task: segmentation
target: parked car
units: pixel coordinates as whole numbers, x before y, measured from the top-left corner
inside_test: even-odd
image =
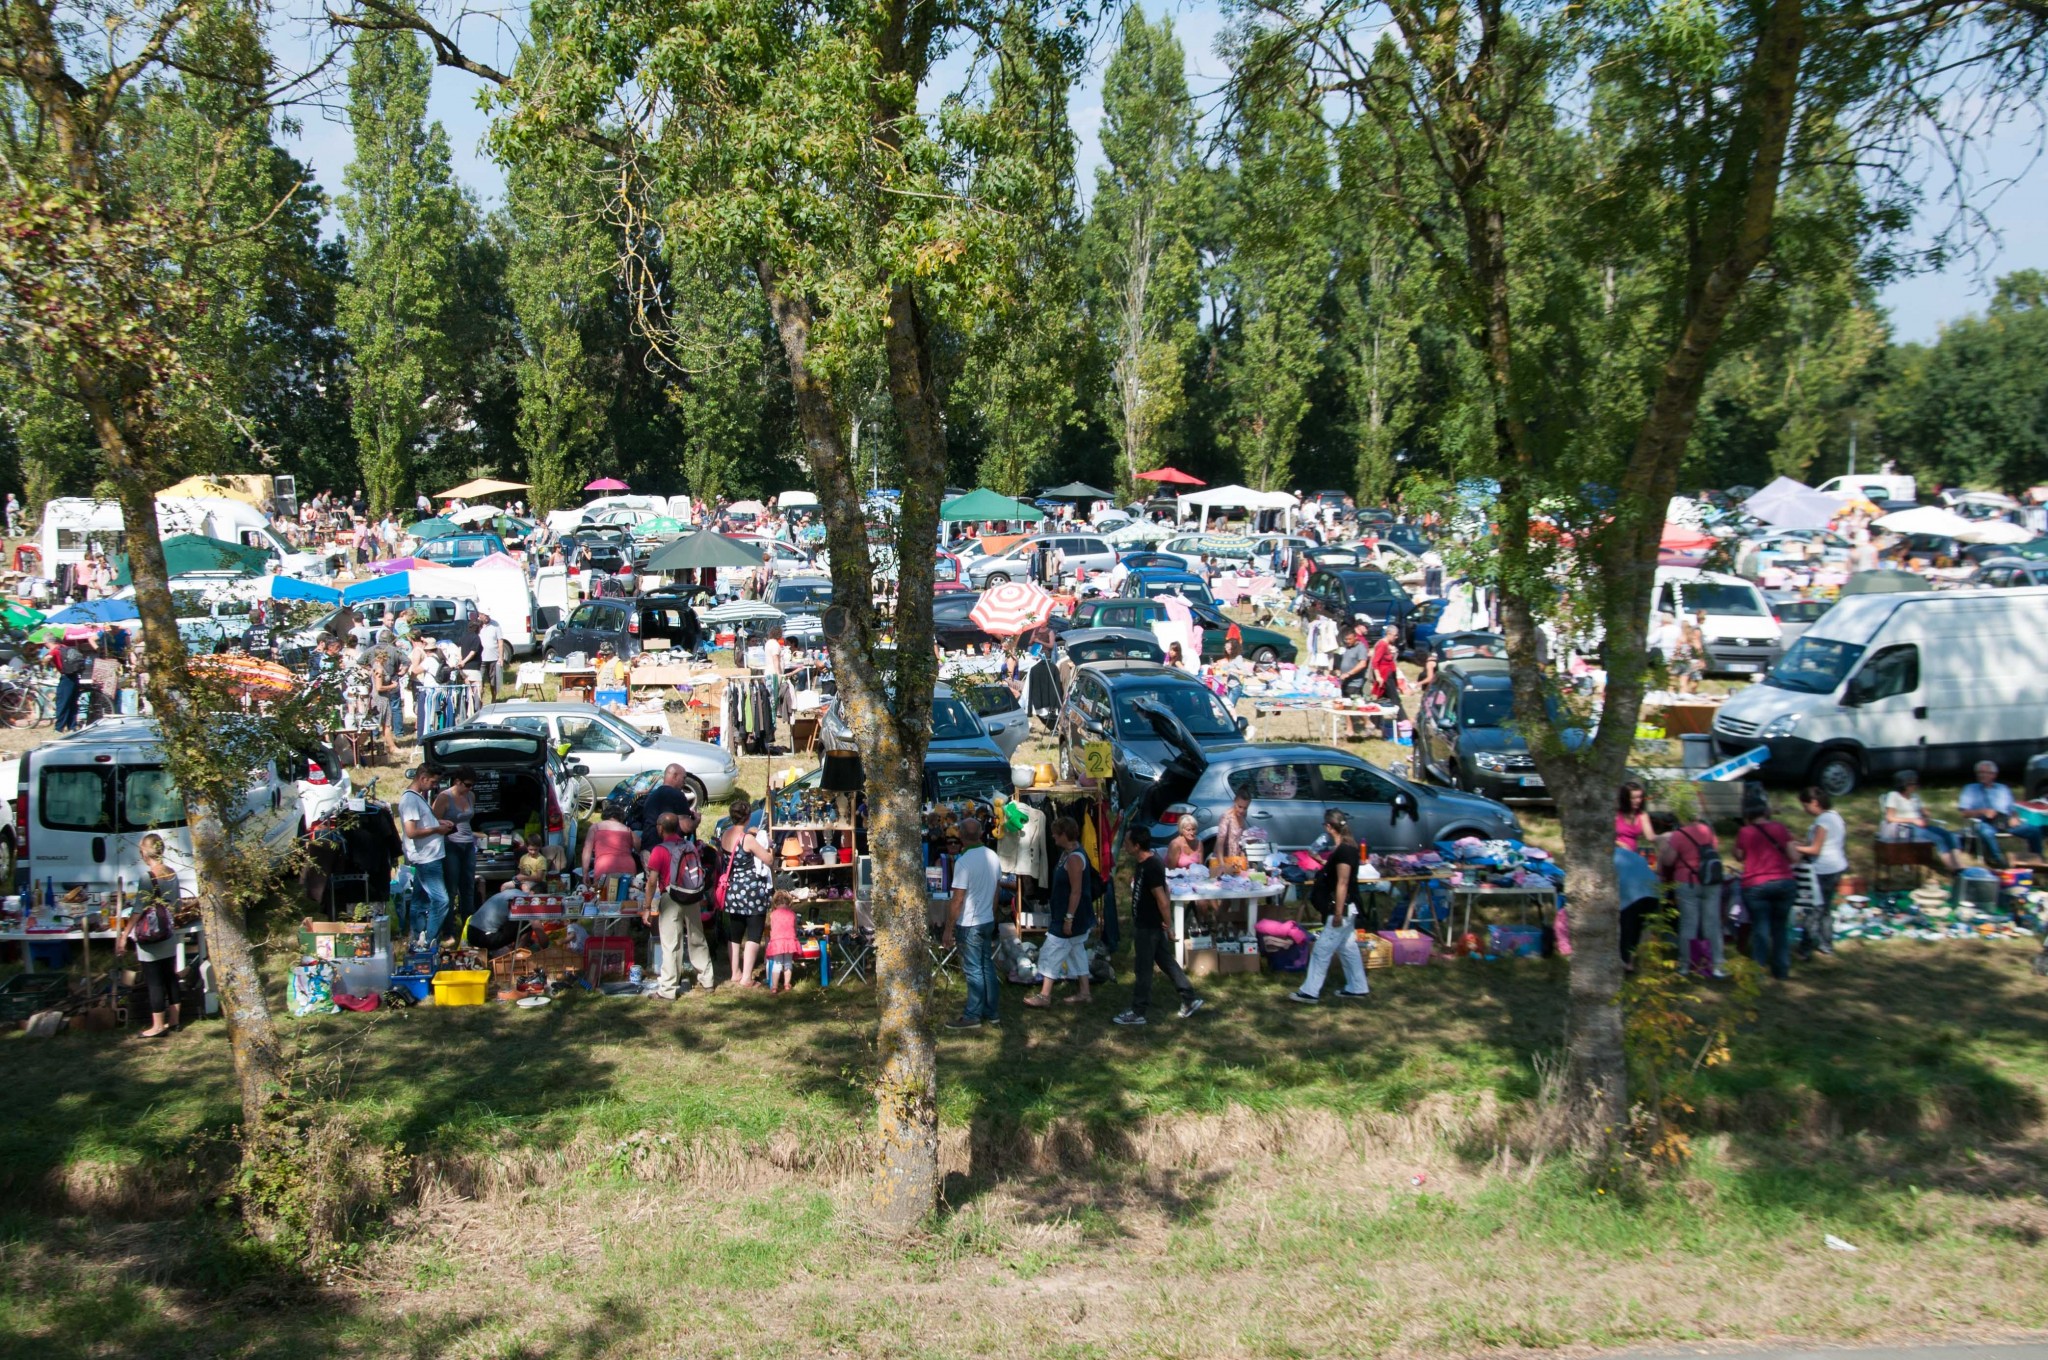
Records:
[[[2003,589],[2043,585],[2048,585],[2048,560],[2010,557],[1992,558],[1983,563],[1972,584],[1980,587]]]
[[[818,562],[808,553],[796,546],[784,541],[751,534],[735,533],[731,537],[762,554],[770,575],[774,577],[808,577],[820,574]]]
[[[567,760],[586,766],[588,778],[600,798],[624,778],[649,770],[662,771],[671,763],[681,764],[686,772],[686,787],[695,806],[726,798],[738,784],[739,768],[732,755],[721,746],[670,736],[654,736],[640,730],[592,704],[571,702],[512,701],[484,706],[475,716],[475,725],[515,729],[538,735],[563,752]]]
[[[1091,576],[1111,570],[1116,564],[1118,555],[1115,547],[1101,535],[1069,533],[1044,533],[1023,540],[1001,553],[976,559],[968,564],[967,579],[970,587],[977,590],[1007,581],[1028,579],[1031,554],[1041,545],[1057,549],[1061,555],[1062,573],[1071,577],[1077,569],[1085,569]]]
[[[1120,796],[1126,807],[1136,807],[1141,794],[1159,779],[1173,755],[1172,747],[1139,705],[1149,703],[1173,714],[1192,741],[1202,746],[1242,744],[1245,722],[1234,717],[1219,697],[1188,672],[1142,661],[1110,661],[1077,667],[1062,702],[1056,725],[1062,771],[1071,778],[1081,773],[1083,748],[1089,741],[1109,742]]]
[[[1132,628],[1100,627],[1072,628],[1060,635],[1059,644],[1061,652],[1077,666],[1108,660],[1142,660],[1164,665],[1167,655],[1152,633]]]
[[[979,601],[981,591],[950,592],[933,600],[934,641],[945,650],[957,650],[995,644],[1001,642],[972,621],[970,614]]]
[[[932,702],[931,733],[927,750],[933,751],[968,751],[1007,759],[1008,753],[995,740],[975,712],[956,696],[950,685],[941,682],[936,685]],[[857,746],[840,698],[836,697],[827,705],[820,727],[822,744],[827,751],[855,751]]]
[[[1149,568],[1162,568],[1170,570],[1185,570],[1185,563],[1177,556],[1147,549],[1127,552],[1121,555],[1119,560],[1127,571]]]
[[[1509,662],[1503,659],[1472,658],[1444,662],[1420,701],[1413,731],[1412,768],[1416,779],[1431,778],[1465,791],[1480,793],[1497,800],[1547,799],[1549,795],[1524,736],[1513,727],[1514,711]]]
[[[1254,553],[1254,540],[1249,537],[1231,534],[1210,534],[1198,533],[1179,536],[1162,543],[1156,551],[1158,555],[1174,559],[1176,567],[1184,571],[1193,571],[1204,558],[1219,562],[1233,563],[1252,560]]]
[[[1302,549],[1302,554],[1310,563],[1311,571],[1326,570],[1356,569],[1366,565],[1362,545],[1311,545]]]
[[[1788,648],[1814,623],[1820,619],[1832,605],[1831,601],[1809,599],[1798,595],[1773,594],[1767,596],[1772,614],[1779,624],[1782,645]]]
[[[1112,598],[1083,600],[1077,605],[1073,623],[1080,628],[1140,630],[1167,617],[1166,606],[1157,599]],[[1278,631],[1247,624],[1239,624],[1242,654],[1259,663],[1293,662],[1299,649],[1293,639]],[[1204,661],[1221,658],[1231,622],[1215,606],[1191,600],[1188,609],[1203,633],[1201,656]]]
[[[1128,571],[1121,588],[1121,597],[1146,599],[1176,593],[1189,601],[1201,601],[1212,605],[1216,602],[1206,583],[1193,573],[1154,567]]]
[[[1011,768],[1007,758],[984,752],[933,751],[926,758],[922,779],[923,802],[933,804],[969,800],[988,802],[997,794],[1010,795],[1013,791]],[[796,821],[800,794],[820,786],[823,766],[811,770],[777,793],[777,821]],[[865,853],[865,827],[856,816],[856,846]]]
[[[239,640],[249,631],[254,607],[252,600],[230,591],[214,589],[204,590],[180,589],[186,578],[178,578],[171,592],[178,633],[189,649],[199,652],[210,652],[214,644],[222,639]]]
[[[702,628],[694,610],[705,594],[699,587],[626,598],[603,597],[582,601],[566,620],[548,635],[541,652],[546,660],[563,660],[575,653],[593,657],[601,644],[610,644],[621,659],[629,659],[644,650],[693,652],[702,638]]]
[[[629,531],[620,526],[587,525],[563,537],[562,543],[566,557],[571,564],[610,574],[623,574],[634,560],[636,550]]]
[[[506,553],[505,543],[495,534],[475,533],[448,534],[419,544],[412,556],[421,561],[456,568],[472,567],[489,556]]]
[[[957,684],[953,686],[953,694],[979,718],[991,739],[1006,757],[1013,756],[1028,734],[1029,715],[1018,696],[1008,685],[998,682],[971,685]]]
[[[1504,637],[1496,633],[1481,631],[1462,631],[1449,633],[1434,633],[1419,645],[1420,660],[1426,667],[1430,658],[1434,657],[1440,670],[1446,662],[1482,659],[1506,661],[1508,653]]]
[[[564,760],[546,735],[494,725],[472,724],[429,735],[422,745],[422,764],[443,777],[464,766],[478,773],[472,825],[481,831],[500,826],[519,833],[538,825],[544,845],[557,846],[573,862],[581,828],[577,818],[566,814],[573,804],[572,779],[587,772],[579,760]],[[516,866],[510,853],[480,852],[478,868],[483,875],[509,877]]]
[[[1417,526],[1410,524],[1383,524],[1378,526],[1377,537],[1380,542],[1393,545],[1418,558],[1431,547],[1431,540]]]
[[[1964,547],[1963,554],[1965,559],[1980,566],[1996,559],[2017,558],[2032,561],[2048,559],[2048,537],[2038,537],[2018,544],[1972,544]]]
[[[831,605],[833,598],[833,584],[828,577],[810,575],[779,578],[768,588],[766,602],[788,614],[820,615]]]
[[[1195,815],[1204,844],[1212,844],[1222,815],[1241,786],[1252,793],[1246,824],[1264,831],[1273,847],[1285,854],[1308,849],[1320,834],[1326,808],[1344,811],[1360,843],[1379,850],[1416,851],[1442,840],[1519,838],[1523,831],[1512,808],[1476,794],[1427,786],[1375,766],[1353,753],[1315,744],[1248,743],[1219,747],[1202,745],[1176,733],[1171,743],[1175,754],[1136,812],[1160,834],[1184,813]]]
[[[965,568],[961,558],[952,552],[941,550],[936,553],[934,568],[934,593],[958,592],[968,588],[965,581]]]
[[[1362,622],[1375,629],[1391,623],[1406,631],[1416,606],[1407,591],[1392,577],[1383,572],[1359,569],[1315,570],[1302,590],[1311,607],[1336,620],[1340,628],[1352,623]]]

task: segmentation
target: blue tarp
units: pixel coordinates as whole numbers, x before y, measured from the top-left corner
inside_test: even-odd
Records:
[[[338,603],[342,598],[342,592],[333,587],[288,576],[274,576],[269,580],[270,597],[277,600],[306,600],[329,604]]]
[[[104,599],[77,603],[49,615],[44,620],[45,624],[72,625],[104,624],[138,620],[140,615],[133,601],[125,599]]]
[[[417,593],[428,594],[432,593],[423,578],[429,576],[445,576],[446,572],[434,571],[423,573],[402,571],[357,582],[340,591],[341,603],[352,604],[368,600],[408,597],[416,593],[415,586],[420,587]]]

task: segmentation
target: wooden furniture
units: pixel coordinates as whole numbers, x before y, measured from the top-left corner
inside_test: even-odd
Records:
[[[1909,892],[1919,887],[1925,880],[1926,873],[1936,867],[1933,843],[1922,841],[1880,841],[1874,841],[1872,888],[1874,892]]]

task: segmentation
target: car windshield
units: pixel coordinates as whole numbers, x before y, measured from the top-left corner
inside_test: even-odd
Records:
[[[597,723],[609,731],[639,747],[647,747],[653,745],[654,737],[631,725],[608,718],[598,718]]]
[[[1809,634],[1801,637],[1765,677],[1764,684],[1797,692],[1817,694],[1832,693],[1854,667],[1865,649],[1861,645],[1814,637]]]
[[[832,598],[832,586],[828,583],[782,583],[775,588],[772,601],[777,607],[790,608],[822,608],[830,605]]]
[[[611,604],[585,603],[579,606],[570,616],[567,626],[578,629],[615,630],[624,627],[624,610],[621,605]]]
[[[171,595],[175,617],[182,618],[205,617],[211,615],[204,593],[193,591],[173,591]]]
[[[1777,616],[1781,621],[1794,622],[1811,622],[1817,620],[1831,606],[1826,601],[1791,601],[1780,604],[1776,607]]]
[[[977,738],[983,735],[983,730],[970,710],[958,698],[936,697],[932,702],[932,740],[960,740]]]
[[[1513,697],[1511,691],[1504,689],[1467,689],[1461,697],[1459,707],[1460,724],[1466,728],[1490,728],[1502,726],[1513,718]]]
[[[943,803],[967,800],[990,801],[998,794],[1008,795],[1012,792],[1010,775],[1007,767],[996,765],[979,765],[957,768],[928,766],[926,770],[934,801]]]
[[[1120,734],[1130,737],[1151,738],[1157,735],[1149,719],[1135,708],[1136,701],[1143,699],[1157,703],[1175,715],[1195,738],[1237,736],[1236,724],[1217,696],[1200,684],[1163,682],[1155,685],[1136,685],[1118,689],[1116,697]]]
[[[1685,582],[1677,586],[1682,606],[1687,611],[1722,616],[1762,616],[1765,612],[1756,588],[1746,585],[1705,582]]]
[[[1363,574],[1343,579],[1345,588],[1350,599],[1378,599],[1391,598],[1396,591],[1392,578],[1379,574]]]

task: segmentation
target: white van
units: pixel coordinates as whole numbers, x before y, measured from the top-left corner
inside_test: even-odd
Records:
[[[1862,779],[1910,767],[1926,774],[1962,772],[1987,759],[2016,771],[2048,743],[2048,586],[2017,589],[1859,595],[1842,598],[1803,634],[1762,683],[1729,697],[1712,725],[1716,755],[1723,758],[1767,743],[1766,777],[1813,783],[1838,796],[1852,791]]]
[[[1822,493],[1847,499],[1858,497],[1895,509],[1907,508],[1917,503],[1917,482],[1912,475],[1888,473],[1863,473],[1837,476],[1819,485],[1815,490]]]
[[[1762,591],[1753,583],[1739,576],[1681,567],[1661,567],[1656,570],[1651,623],[1654,637],[1656,613],[1669,612],[1679,618],[1703,612],[1707,673],[1743,676],[1761,674],[1777,659],[1781,649],[1781,630]]]
[[[166,841],[166,861],[177,870],[182,892],[197,891],[183,799],[165,764],[157,725],[152,719],[108,718],[34,749],[21,762],[15,814],[16,853],[35,892],[50,878],[59,893],[79,884],[96,891],[112,890],[122,877],[132,886],[140,870],[139,840],[153,830]],[[280,849],[312,822],[331,814],[350,791],[344,774],[331,784],[319,767],[303,760],[286,760],[255,769],[237,817],[257,819],[253,829],[265,844]]]

